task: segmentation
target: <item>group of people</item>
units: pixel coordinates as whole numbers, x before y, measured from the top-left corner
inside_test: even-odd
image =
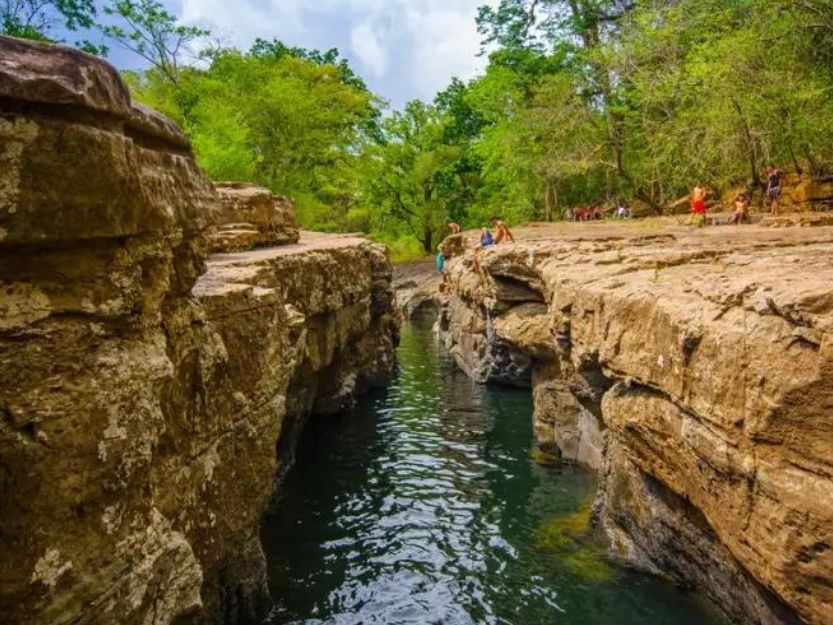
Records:
[[[599,205],[580,205],[574,208],[565,208],[563,214],[565,220],[570,221],[581,222],[597,220],[603,220],[605,217],[605,211],[603,207]],[[631,211],[624,200],[621,199],[617,201],[613,217],[617,219],[626,219],[631,217]]]
[[[578,206],[573,209],[567,209],[565,216],[568,220],[579,222],[604,219],[604,211],[598,206],[591,206]]]
[[[766,196],[770,205],[770,214],[777,215],[780,209],[781,183],[783,171],[773,166],[768,166],[766,171],[767,179]],[[706,202],[707,192],[705,187],[698,185],[693,189],[691,206],[692,218],[692,225],[700,227],[706,225],[707,217],[707,206]],[[734,200],[734,209],[728,223],[734,225],[738,225],[749,221],[749,212],[752,202],[750,196],[746,193],[741,193]]]
[[[496,216],[491,218],[490,222],[495,232],[493,233],[487,228],[482,228],[479,244],[475,247],[487,247],[505,242],[515,242],[514,237],[510,230],[503,220]],[[456,235],[462,232],[461,226],[455,222],[449,221],[447,225],[452,235]]]
[[[508,242],[515,243],[514,235],[503,220],[496,216],[490,220],[494,233],[489,228],[483,228],[478,243],[475,244],[475,262],[479,264],[479,257],[477,253],[480,249],[497,245],[501,243]],[[436,264],[438,271],[442,272],[445,264],[445,256],[441,248],[438,253],[436,259]],[[449,221],[447,225],[452,235],[456,235],[462,232],[461,226],[455,222]]]
[[[488,228],[483,228],[479,240],[474,247],[478,250],[507,242],[515,243],[514,236],[503,220],[496,216],[490,220],[494,232]],[[782,170],[770,165],[766,170],[767,176],[766,194],[770,204],[770,214],[779,214],[780,205]],[[700,227],[705,226],[707,222],[707,189],[701,185],[697,185],[692,192],[691,211],[692,215],[691,224]],[[604,211],[598,206],[580,206],[574,209],[565,209],[565,219],[576,221],[604,220]],[[741,193],[734,199],[734,209],[728,223],[735,225],[748,222],[751,199],[747,193]],[[615,217],[620,219],[631,218],[631,211],[621,199],[617,204]],[[462,233],[461,225],[449,220],[448,227],[453,236]],[[441,250],[437,256],[437,268],[442,272],[445,258]],[[475,262],[480,262],[476,254]]]

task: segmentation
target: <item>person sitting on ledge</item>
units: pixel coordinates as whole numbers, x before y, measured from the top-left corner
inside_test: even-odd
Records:
[[[495,216],[496,217],[492,217],[491,222],[495,229],[496,233],[495,240],[494,239],[495,245],[505,241],[515,243],[514,237],[509,229],[506,225],[500,218]]]
[[[738,225],[749,221],[749,207],[751,202],[746,194],[743,193],[738,195],[734,203],[734,212],[728,223],[734,225]]]
[[[481,234],[479,247],[489,247],[495,245],[496,242],[490,230],[483,228]]]

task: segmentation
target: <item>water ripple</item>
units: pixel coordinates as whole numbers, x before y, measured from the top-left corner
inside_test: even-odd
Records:
[[[548,549],[535,538],[556,519],[569,518],[586,503],[593,477],[580,470],[537,466],[528,459],[532,440],[530,392],[485,388],[472,384],[437,345],[429,326],[417,324],[403,332],[399,375],[387,392],[364,400],[350,416],[312,421],[298,451],[299,465],[290,478],[275,513],[264,525],[262,536],[268,559],[271,590],[278,604],[269,619],[269,625],[539,625],[710,625],[718,621],[663,582],[618,569],[582,550],[582,557]]]

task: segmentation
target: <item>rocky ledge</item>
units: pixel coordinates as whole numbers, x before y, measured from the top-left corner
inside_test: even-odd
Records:
[[[213,187],[194,163],[187,139],[170,121],[133,103],[117,73],[105,62],[72,50],[0,37],[0,613],[5,624],[34,625],[234,623],[256,620],[269,606],[258,524],[272,496],[279,471],[290,462],[295,438],[305,418],[342,409],[360,392],[383,383],[392,371],[396,333],[390,267],[384,250],[362,239],[305,235],[294,245],[212,257],[206,262],[208,236],[223,209]]]
[[[625,561],[697,588],[711,598],[735,624],[833,623],[833,264],[833,228],[726,227],[695,230],[660,221],[617,225],[583,224],[520,229],[519,243],[461,255],[447,262],[438,324],[443,337],[461,367],[477,381],[530,386],[534,394],[536,431],[542,445],[562,456],[597,469],[601,478],[594,516],[609,537],[612,551]]]
[[[295,220],[294,203],[290,198],[274,195],[267,189],[244,183],[225,182],[214,184],[220,199],[220,209],[215,216],[214,225],[209,234],[212,252],[244,251],[259,247],[282,245],[297,243],[299,239],[299,230]]]

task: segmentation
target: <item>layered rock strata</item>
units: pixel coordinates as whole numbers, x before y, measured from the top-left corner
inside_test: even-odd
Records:
[[[290,198],[274,195],[267,189],[243,183],[223,182],[214,184],[220,199],[220,208],[217,212],[214,220],[215,224],[209,234],[212,252],[223,252],[244,251],[259,247],[291,244],[299,241],[299,229],[295,220],[294,203]]]
[[[732,622],[771,625],[803,622],[822,625],[833,622],[833,262],[833,228],[718,228],[696,231],[660,223],[529,228],[518,233],[519,243],[466,254],[447,263],[439,329],[459,365],[478,381],[531,386],[535,399],[535,424],[539,441],[564,457],[598,469],[601,480],[595,510],[617,556],[702,591],[726,612]]]
[[[76,51],[0,37],[0,614],[3,622],[27,625],[234,623],[257,619],[268,606],[263,556],[257,536],[259,520],[272,495],[278,470],[289,460],[298,427],[308,415],[344,408],[356,393],[383,382],[392,369],[395,333],[389,264],[383,250],[362,239],[309,237],[300,244],[205,260],[212,217],[222,210],[213,187],[195,165],[187,140],[171,122],[133,103],[116,72],[107,64]]]
[[[435,306],[443,280],[443,276],[438,270],[433,260],[401,263],[396,265],[393,280],[395,299],[397,308],[407,317],[411,317],[423,308]]]

